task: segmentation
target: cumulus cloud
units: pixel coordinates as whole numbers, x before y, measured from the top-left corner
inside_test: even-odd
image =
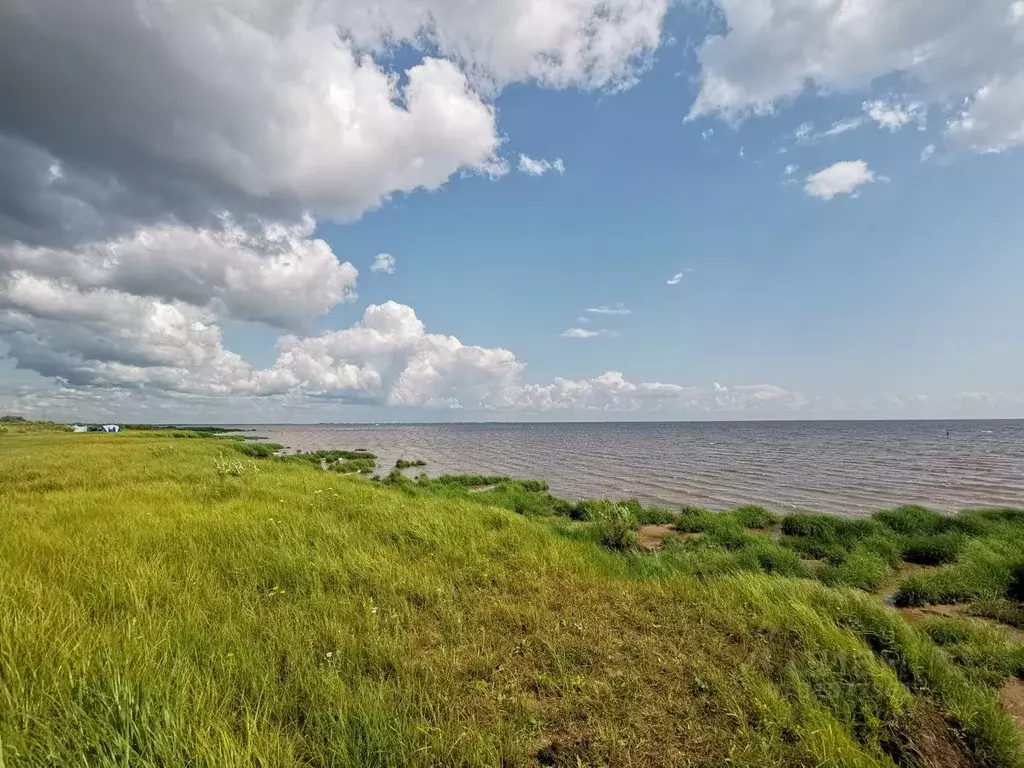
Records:
[[[876,176],[868,167],[867,163],[862,160],[839,162],[807,177],[804,189],[809,196],[829,200],[839,195],[853,194],[860,186],[875,180]]]
[[[264,226],[257,232],[246,232],[227,219],[216,229],[195,229],[178,225],[155,225],[112,240],[89,242],[69,248],[34,246],[16,243],[0,248],[0,286],[28,285],[30,276],[38,285],[51,284],[63,291],[69,285],[83,296],[96,291],[108,296],[150,297],[167,302],[178,302],[207,310],[208,316],[261,322],[288,328],[301,328],[305,322],[342,302],[353,300],[358,271],[349,263],[341,263],[327,243],[312,237],[313,223],[308,219],[294,226]]]
[[[1024,141],[1024,99],[1021,81],[1024,58],[1024,15],[1016,10],[1020,5],[1002,0],[931,0],[927,2],[784,0],[714,0],[724,16],[726,31],[708,36],[698,50],[701,90],[689,113],[690,118],[719,114],[731,120],[772,113],[782,101],[791,100],[809,88],[819,91],[865,89],[877,79],[897,72],[914,86],[916,100],[938,105],[964,100],[965,106],[948,131],[950,140],[979,151],[998,151]]]
[[[133,0],[36,0],[0,5],[0,282],[0,336],[4,351],[18,366],[90,391],[156,392],[186,398],[333,394],[382,402],[432,402],[450,390],[464,394],[510,359],[508,352],[467,347],[448,337],[415,332],[419,320],[397,307],[370,308],[359,326],[319,337],[303,338],[310,319],[353,297],[358,272],[314,235],[317,220],[351,221],[396,195],[440,188],[455,174],[507,174],[493,101],[505,86],[528,81],[543,87],[620,89],[631,85],[648,64],[660,38],[667,0],[516,0],[482,3],[465,0],[310,0],[300,3],[235,0],[214,4],[140,3]],[[221,329],[230,320],[260,321],[297,334],[281,338],[277,364],[259,371],[224,346]],[[398,69],[392,52],[401,46],[409,52]],[[393,270],[395,262],[377,260],[371,269]],[[564,172],[558,159],[545,169]]]
[[[404,87],[370,58],[340,40],[330,25],[258,26],[239,15],[209,6],[141,5],[121,0],[67,4],[43,0],[20,12],[0,14],[0,89],[7,107],[0,116],[0,133],[8,138],[0,165],[19,162],[6,156],[27,144],[35,151],[16,191],[19,204],[0,212],[16,222],[19,238],[52,241],[55,236],[74,237],[78,225],[97,237],[112,228],[170,220],[209,227],[225,209],[238,217],[292,219],[304,211],[341,220],[353,219],[395,193],[437,188],[459,169],[488,173],[498,167],[495,115],[455,64],[430,57],[407,69]],[[62,64],[40,67],[34,51],[60,45]],[[65,119],[65,98],[76,93],[74,120]]]
[[[769,385],[704,390],[654,382],[633,383],[615,371],[587,380],[558,379],[544,386],[523,381],[525,366],[511,351],[465,344],[453,336],[429,333],[411,307],[391,302],[368,307],[360,321],[348,328],[306,337],[287,335],[280,338],[274,364],[258,370],[224,347],[220,329],[188,306],[109,292],[84,292],[39,278],[7,279],[0,294],[0,334],[20,367],[31,369],[84,393],[134,392],[155,402],[168,396],[182,402],[206,402],[210,398],[384,405],[522,411],[675,409],[685,407],[712,411],[794,407],[804,401],[800,395]],[[71,398],[79,402],[94,395],[84,394]]]
[[[799,166],[795,164],[789,164],[785,166],[783,173],[787,176],[792,176],[797,170],[799,170]]]
[[[288,5],[264,0],[230,0],[219,4],[139,3],[129,0],[37,0],[0,7],[0,163],[6,182],[0,205],[0,235],[37,244],[60,244],[103,237],[168,219],[208,227],[225,210],[241,221],[250,216],[290,221],[306,210],[317,216],[348,221],[397,193],[438,188],[455,172],[502,173],[495,113],[487,99],[507,83],[530,80],[553,87],[619,87],[632,82],[658,44],[667,0],[516,0],[506,3],[479,3],[463,0],[313,1]],[[428,54],[401,73],[383,67],[389,50],[403,43]],[[38,56],[39,50],[60,50],[60,58]]]
[[[376,272],[388,274],[394,274],[396,270],[396,261],[393,255],[386,253],[380,253],[375,258],[370,268],[371,272]]]
[[[682,281],[684,273],[680,272],[676,273],[666,281],[668,285],[677,285]]]
[[[920,159],[922,163],[928,162],[934,154],[936,150],[936,144],[930,144],[925,146],[922,150],[920,154]]]
[[[554,171],[561,175],[565,173],[565,167],[561,157],[551,161],[533,159],[524,154],[520,154],[518,167],[520,171],[531,176],[541,176],[545,174],[549,171]]]
[[[613,306],[602,306],[591,308],[584,310],[588,313],[602,315],[618,315],[623,316],[630,315],[632,311],[620,303]]]

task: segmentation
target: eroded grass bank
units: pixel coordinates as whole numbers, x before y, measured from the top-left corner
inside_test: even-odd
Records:
[[[386,766],[423,765],[958,765],[1021,765],[1024,761],[1020,732],[998,705],[993,688],[1017,667],[994,651],[971,667],[946,650],[972,641],[952,628],[916,629],[867,593],[827,586],[784,569],[710,567],[715,558],[758,558],[726,545],[731,534],[709,532],[655,555],[610,550],[600,543],[607,507],[597,502],[586,512],[534,519],[512,511],[518,497],[547,493],[539,485],[511,488],[503,481],[476,495],[464,484],[383,487],[299,460],[244,457],[228,440],[178,440],[162,434],[72,435],[29,432],[0,434],[0,748],[5,765]],[[781,548],[771,537],[750,535],[746,524],[775,525],[749,509],[735,523],[743,534]]]

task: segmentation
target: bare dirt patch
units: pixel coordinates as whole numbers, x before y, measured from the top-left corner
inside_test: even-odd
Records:
[[[1024,682],[1016,678],[1012,678],[999,690],[999,698],[1003,707],[1014,719],[1021,728],[1024,728]]]
[[[930,616],[953,617],[965,616],[964,607],[959,605],[929,605],[920,607],[897,607],[897,609],[904,618],[910,622],[916,622]]]
[[[640,527],[637,532],[639,538],[640,546],[647,551],[655,551],[659,549],[666,538],[674,534],[675,530],[672,524],[664,524],[662,525],[649,525]]]
[[[908,743],[899,751],[905,753],[901,757],[914,756],[913,764],[918,764],[927,768],[970,768],[974,765],[968,752],[956,737],[949,723],[939,710],[929,702],[921,700],[914,711],[907,733]],[[900,764],[904,764],[904,760],[896,760]]]

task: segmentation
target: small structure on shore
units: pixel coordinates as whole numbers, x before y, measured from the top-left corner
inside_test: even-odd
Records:
[[[93,432],[116,433],[121,432],[121,427],[118,425],[108,424],[110,425],[89,425],[75,424],[70,426],[71,431],[77,433]]]

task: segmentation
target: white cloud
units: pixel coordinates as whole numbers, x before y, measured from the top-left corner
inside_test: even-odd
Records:
[[[928,162],[934,154],[936,150],[936,144],[929,144],[923,148],[920,154],[920,159],[922,163]]]
[[[584,310],[588,313],[602,315],[630,315],[632,311],[620,303],[613,306],[602,306],[591,308]]]
[[[565,173],[565,167],[561,158],[551,161],[533,159],[524,154],[520,154],[518,167],[520,171],[531,176],[541,176],[550,171],[554,171],[561,175]]]
[[[375,258],[370,268],[371,272],[381,272],[387,274],[394,274],[396,270],[396,261],[394,256],[388,253],[380,253]]]
[[[799,166],[794,164],[787,164],[784,169],[784,175],[789,176],[793,175],[798,169],[799,171]]]
[[[598,330],[575,327],[564,331],[559,335],[564,338],[575,339],[586,339],[609,335],[608,330]]]
[[[857,117],[836,122],[827,130],[820,134],[823,137],[834,137],[859,128],[863,125],[863,118]]]
[[[876,177],[863,160],[839,162],[807,177],[804,190],[808,195],[826,200],[829,200],[839,195],[852,194],[862,185],[874,181]]]
[[[73,286],[87,296],[90,291],[104,291],[190,305],[216,317],[258,321],[295,329],[341,302],[354,300],[357,271],[350,263],[341,263],[324,240],[312,238],[314,223],[308,219],[294,226],[265,225],[257,232],[246,232],[227,219],[216,229],[194,229],[178,225],[157,225],[139,230],[132,235],[68,248],[32,247],[17,243],[0,249],[0,283],[27,285],[27,277]]]
[[[701,132],[701,137],[705,142],[709,142],[712,138],[714,134],[714,128],[708,128]]]
[[[950,122],[945,135],[955,143],[979,152],[1000,152],[1024,142],[1024,70],[993,78],[977,89],[968,101],[968,105]]]
[[[506,84],[531,81],[547,87],[619,88],[633,83],[658,45],[668,0],[516,0],[480,3],[467,0],[315,0],[285,4],[270,0],[228,0],[217,4],[139,3],[129,0],[35,0],[30,7],[0,6],[0,75],[6,108],[0,119],[0,151],[12,204],[0,210],[0,235],[39,243],[92,241],[169,219],[206,227],[225,210],[241,222],[249,215],[272,220],[292,220],[305,211],[319,218],[351,220],[397,193],[439,188],[456,172],[503,173],[493,98]],[[407,45],[413,64],[402,72],[391,68],[393,49]],[[61,49],[61,59],[42,62],[37,51]]]
[[[0,5],[0,165],[4,170],[4,194],[0,196],[0,336],[5,354],[19,366],[76,387],[174,393],[175,397],[275,396],[275,392],[351,391],[358,398],[429,401],[450,375],[465,383],[510,356],[502,350],[478,350],[446,337],[420,333],[406,346],[391,339],[372,360],[354,353],[333,366],[328,355],[339,346],[385,335],[379,322],[419,323],[396,308],[370,308],[359,327],[312,339],[284,337],[276,366],[258,371],[223,345],[222,326],[228,320],[255,320],[302,333],[310,319],[353,297],[358,272],[313,235],[316,219],[353,220],[397,194],[441,188],[454,174],[507,174],[493,103],[504,87],[517,81],[558,88],[625,88],[644,70],[659,42],[667,0],[515,0],[481,3],[468,0],[315,0],[294,4],[262,0],[227,0],[218,4],[138,3],[133,0],[37,0],[27,5]],[[39,58],[39,50],[60,50],[61,57]],[[409,65],[394,66],[397,47]],[[565,165],[556,159],[547,168],[562,173]]]
[[[803,395],[772,385],[757,385],[709,388],[690,387],[656,382],[630,383],[621,372],[611,371],[590,379],[578,380],[557,379],[549,385],[525,385],[508,393],[502,405],[520,410],[547,412],[568,410],[609,412],[622,411],[683,411],[696,414],[771,411],[776,413],[801,409],[808,401]]]
[[[667,280],[667,285],[676,285],[680,283],[683,279],[684,273],[680,272],[675,274]]]
[[[213,324],[209,314],[181,302],[168,302],[105,289],[83,290],[65,283],[15,272],[0,282],[0,337],[8,346],[8,355],[21,367],[79,386],[151,387],[157,390],[227,394],[248,378],[250,368],[241,357],[223,348],[220,328]]]
[[[824,91],[865,89],[884,76],[900,73],[914,89],[914,100],[941,106],[951,101],[966,100],[965,108],[949,129],[949,140],[979,151],[999,151],[1024,141],[1024,98],[1021,78],[1024,59],[1024,17],[1007,0],[931,0],[927,2],[892,2],[888,0],[714,0],[724,17],[726,32],[709,36],[698,49],[701,89],[688,117],[721,115],[732,121],[773,113],[780,102],[790,100],[807,90]]]
[[[927,126],[927,106],[920,102],[912,102],[902,103],[892,100],[874,100],[864,102],[863,108],[868,117],[881,127],[894,133],[912,122],[916,122],[921,130]]]
[[[286,402],[293,404],[337,403],[533,412],[560,410],[632,411],[693,409],[702,413],[722,411],[790,410],[806,402],[801,395],[770,385],[704,389],[656,382],[633,383],[616,371],[581,380],[556,379],[546,386],[523,381],[524,365],[510,350],[466,345],[455,337],[427,332],[412,308],[392,302],[368,307],[361,321],[351,327],[308,337],[284,336],[278,342],[275,362],[259,370],[223,347],[220,329],[187,307],[105,291],[83,292],[43,280],[28,278],[3,284],[0,330],[18,364],[59,380],[58,399],[75,408],[93,401],[116,403],[128,400],[148,406],[227,403]],[[40,400],[37,411],[49,407]]]

